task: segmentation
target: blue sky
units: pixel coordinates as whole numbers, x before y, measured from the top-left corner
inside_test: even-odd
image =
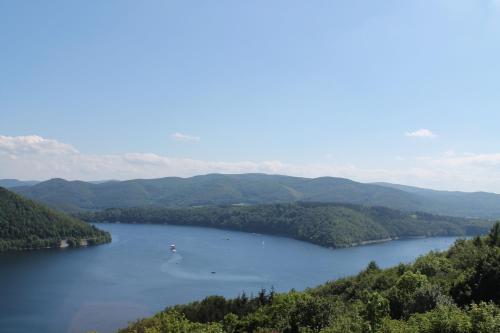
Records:
[[[146,178],[175,175],[186,176],[211,172],[266,172],[310,176],[340,176],[362,181],[388,181],[446,189],[500,191],[500,0],[374,1],[54,1],[0,1],[0,178],[43,179],[59,176],[71,179]]]

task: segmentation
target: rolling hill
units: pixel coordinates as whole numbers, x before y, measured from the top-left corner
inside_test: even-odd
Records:
[[[64,244],[75,247],[87,244],[93,245],[111,241],[109,233],[100,230],[84,222],[77,219],[55,211],[33,201],[25,199],[14,193],[4,188],[0,187],[0,252],[10,250],[20,250],[44,248],[57,248]]]
[[[24,186],[30,186],[39,183],[39,181],[23,181],[15,179],[0,179],[0,187],[9,188]]]
[[[16,187],[12,189],[21,195],[44,203],[52,207],[69,212],[85,210],[97,210],[115,207],[119,208],[148,206],[159,207],[181,207],[215,205],[281,203],[302,201],[309,202],[335,202],[374,206],[385,206],[406,211],[421,211],[436,214],[465,217],[500,218],[500,195],[488,193],[473,193],[434,191],[389,184],[365,184],[342,178],[324,177],[314,179],[288,176],[259,174],[242,174],[238,175],[210,174],[187,178],[171,177],[155,179],[140,179],[99,183],[53,179],[30,186]]]
[[[433,203],[428,207],[429,211],[439,212],[440,214],[473,217],[478,216],[490,218],[496,218],[500,217],[500,195],[495,193],[479,192],[442,191],[389,183],[376,183],[374,184],[403,191],[427,199]]]

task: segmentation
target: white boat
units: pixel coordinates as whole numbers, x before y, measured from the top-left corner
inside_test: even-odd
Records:
[[[170,250],[175,253],[176,251],[176,245],[175,244],[171,244],[170,246]]]

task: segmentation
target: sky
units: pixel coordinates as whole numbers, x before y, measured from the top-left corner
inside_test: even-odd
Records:
[[[384,181],[447,190],[500,192],[500,0],[360,0],[296,1],[290,0],[220,1],[58,1],[0,1],[0,178],[44,180],[55,177],[86,180],[149,178],[205,174],[259,172],[309,177],[329,176],[344,177],[363,182]]]

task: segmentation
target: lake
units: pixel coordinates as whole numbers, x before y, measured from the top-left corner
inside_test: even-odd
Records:
[[[100,333],[113,332],[135,319],[153,314],[169,305],[184,303],[215,294],[231,297],[243,292],[256,294],[262,288],[270,289],[273,285],[276,291],[300,290],[334,279],[359,272],[373,259],[382,267],[388,267],[403,262],[410,262],[420,255],[430,251],[447,249],[454,241],[456,237],[443,237],[403,240],[351,248],[331,250],[307,243],[281,237],[194,227],[129,224],[98,224],[100,228],[111,232],[113,239],[111,244],[82,249],[43,250],[32,252],[0,254],[0,325],[3,333],[21,333],[30,332],[45,333],[72,332],[79,333],[97,329]],[[176,244],[177,252],[173,253],[169,250],[170,244]]]

